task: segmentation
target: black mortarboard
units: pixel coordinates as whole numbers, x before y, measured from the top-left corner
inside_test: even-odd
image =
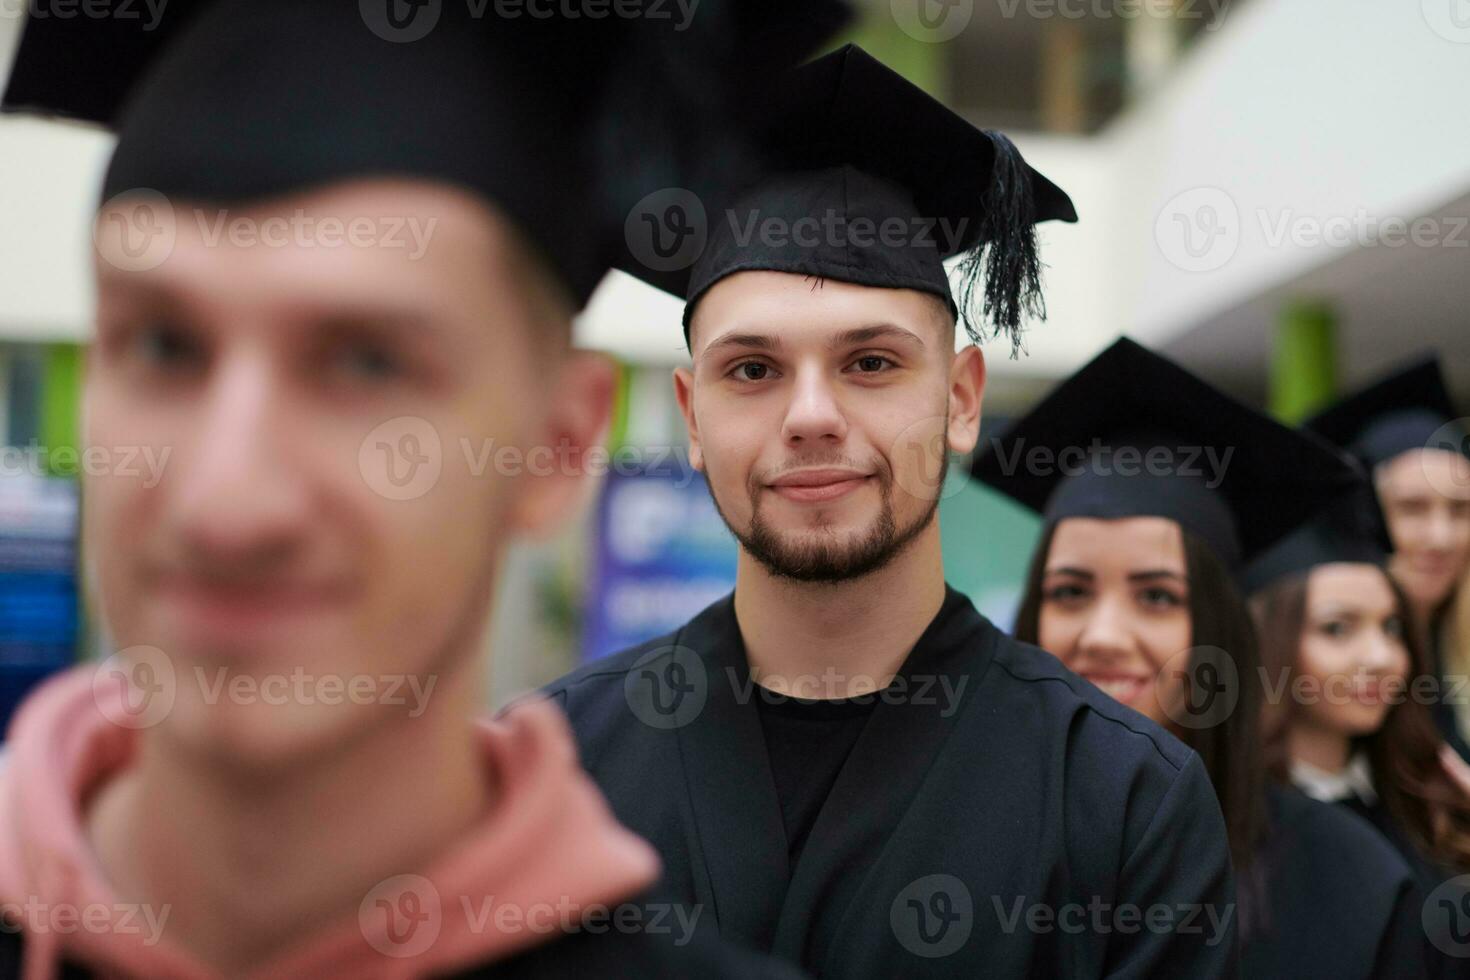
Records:
[[[1417,359],[1307,420],[1305,427],[1353,453],[1370,468],[1412,449],[1437,448],[1470,455],[1470,437],[1459,424],[1445,427],[1458,419],[1437,358],[1428,356]]]
[[[1393,548],[1379,501],[1370,481],[1365,476],[1358,489],[1329,503],[1320,515],[1288,534],[1255,558],[1246,569],[1243,584],[1248,593],[1256,591],[1284,577],[1305,572],[1319,565],[1337,563],[1385,564]]]
[[[846,19],[845,5],[829,0],[799,4],[706,0],[687,24],[672,17],[580,16],[432,0],[170,0],[158,16],[33,18],[27,23],[3,105],[13,111],[37,111],[95,122],[117,129],[119,140],[105,180],[104,197],[141,187],[188,200],[236,203],[357,177],[409,177],[444,182],[480,194],[508,216],[583,302],[621,249],[622,224],[633,202],[654,188],[730,180],[719,168],[738,158],[727,117],[740,93],[797,62]]]
[[[686,297],[685,330],[699,297],[718,281],[737,271],[760,270],[790,272],[870,286],[918,289],[941,297],[978,341],[973,289],[982,290],[984,315],[1015,341],[1023,314],[1042,314],[1034,224],[1046,219],[1077,220],[1068,195],[1028,165],[1006,136],[977,128],[857,46],[848,45],[794,70],[757,113],[770,120],[763,135],[762,179],[722,195],[707,212],[710,225],[704,250],[692,264],[660,271],[630,255],[621,267],[663,290]],[[960,301],[956,303],[942,260],[962,254]]]
[[[1361,470],[1344,454],[1310,434],[1295,431],[1237,401],[1172,362],[1124,337],[1063,383],[1001,437],[990,440],[974,461],[972,475],[1053,521],[1067,517],[1114,518],[1152,516],[1169,517],[1204,540],[1227,566],[1238,572],[1242,565],[1361,480]]]

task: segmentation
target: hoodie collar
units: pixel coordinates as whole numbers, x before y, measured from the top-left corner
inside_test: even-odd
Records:
[[[360,908],[255,971],[254,977],[364,978],[394,980],[444,974],[501,959],[558,936],[567,911],[615,904],[644,890],[658,876],[658,858],[648,845],[615,822],[605,801],[579,765],[567,723],[556,707],[533,701],[473,730],[501,793],[478,827],[432,866],[388,878],[363,898]],[[0,912],[20,926],[25,948],[24,980],[47,980],[60,974],[61,960],[74,961],[110,976],[164,980],[218,980],[218,976],[168,940],[166,908],[144,910],[117,900],[95,860],[83,824],[84,809],[97,788],[129,765],[138,733],[107,720],[121,716],[107,700],[123,694],[108,685],[93,686],[93,668],[75,668],[43,685],[23,705],[12,727],[0,778]],[[495,916],[496,909],[517,909],[514,917]]]

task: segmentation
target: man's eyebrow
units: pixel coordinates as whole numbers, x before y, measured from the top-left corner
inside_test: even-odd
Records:
[[[100,261],[95,275],[98,285],[104,285],[117,293],[136,295],[158,295],[169,294],[175,291],[176,282],[161,269],[125,270],[117,268],[113,263]]]
[[[772,351],[778,350],[781,345],[779,337],[765,334],[747,333],[728,333],[711,342],[701,353],[700,360],[705,360],[717,352],[733,348]]]
[[[398,351],[440,351],[453,357],[468,356],[474,341],[466,332],[447,328],[445,323],[425,311],[367,304],[355,307],[350,304],[345,306],[327,306],[301,309],[299,323],[309,335],[328,342],[366,342],[390,344]]]
[[[153,270],[132,272],[107,267],[96,275],[97,316],[99,324],[115,315],[132,315],[146,311],[151,315],[187,317],[189,307],[187,292],[177,280]]]
[[[434,312],[414,303],[379,297],[339,296],[285,300],[291,322],[330,335],[345,336],[371,334],[386,338],[399,336],[435,340],[451,339],[451,335],[435,317]],[[120,273],[112,277],[98,278],[112,302],[187,315],[190,294],[187,284],[166,276],[129,273]]]
[[[444,333],[432,319],[412,311],[364,308],[360,310],[344,310],[335,308],[307,312],[306,321],[312,328],[330,334],[346,336],[365,334],[387,337],[399,335],[425,339],[437,339]]]
[[[890,323],[879,323],[842,331],[829,339],[827,346],[832,349],[854,346],[882,339],[891,339],[911,343],[922,349],[925,345],[923,339],[914,332]],[[779,336],[751,333],[730,333],[722,336],[707,346],[701,354],[701,360],[725,349],[734,348],[768,351],[778,350],[781,345]]]
[[[881,339],[894,339],[913,343],[921,349],[925,347],[924,341],[914,332],[891,323],[878,323],[841,332],[833,337],[829,342],[829,347],[835,348],[859,345]]]

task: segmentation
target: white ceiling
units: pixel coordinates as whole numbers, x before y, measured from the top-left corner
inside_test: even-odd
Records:
[[[1166,352],[1243,397],[1259,402],[1264,396],[1264,381],[1270,342],[1285,303],[1295,300],[1323,299],[1339,311],[1338,336],[1340,383],[1347,390],[1421,351],[1438,349],[1450,382],[1463,401],[1470,401],[1470,250],[1470,197],[1469,193],[1429,213],[1441,220],[1447,240],[1462,219],[1468,223],[1454,235],[1458,243],[1427,247],[1374,245],[1342,253],[1291,281],[1188,328],[1163,345]]]

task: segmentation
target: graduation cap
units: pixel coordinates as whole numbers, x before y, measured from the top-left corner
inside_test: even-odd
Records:
[[[1304,426],[1334,443],[1349,450],[1371,468],[1410,450],[1435,448],[1470,455],[1470,437],[1460,425],[1446,426],[1458,419],[1437,358],[1430,356],[1419,358],[1314,416]]]
[[[737,95],[796,63],[847,18],[846,5],[830,0],[791,5],[767,0],[706,0],[688,24],[650,16],[597,18],[545,11],[509,16],[493,5],[427,0],[171,0],[156,16],[33,18],[27,22],[3,104],[9,111],[35,111],[98,123],[118,131],[118,142],[105,179],[104,198],[141,188],[192,201],[235,204],[358,177],[407,177],[447,183],[479,194],[507,215],[565,281],[577,300],[584,302],[611,263],[629,206],[652,188],[727,181],[719,166],[741,159],[732,135]]]
[[[1256,557],[1245,570],[1242,583],[1249,594],[1285,577],[1309,571],[1319,565],[1336,563],[1385,564],[1392,550],[1391,540],[1378,498],[1370,481],[1365,478],[1356,490],[1328,504],[1321,514],[1288,534]]]
[[[1168,517],[1202,538],[1234,572],[1330,502],[1361,484],[1362,472],[1350,458],[1311,434],[1293,430],[1239,402],[1169,360],[1123,337],[1048,395],[1036,408],[983,448],[972,464],[972,475],[1054,522],[1067,517],[1120,518],[1146,516]]]
[[[685,333],[699,297],[727,275],[746,270],[780,271],[883,288],[910,288],[940,296],[978,343],[976,298],[994,326],[1017,342],[1022,315],[1043,315],[1034,223],[1051,219],[1076,221],[1076,212],[1066,193],[1027,164],[1010,140],[998,132],[978,129],[860,48],[850,44],[796,69],[753,114],[770,120],[759,138],[761,179],[716,198],[720,207],[709,209],[708,240],[697,260],[676,269],[657,269],[631,255],[620,265],[629,273],[685,299]],[[960,299],[956,304],[942,260],[960,255]]]

